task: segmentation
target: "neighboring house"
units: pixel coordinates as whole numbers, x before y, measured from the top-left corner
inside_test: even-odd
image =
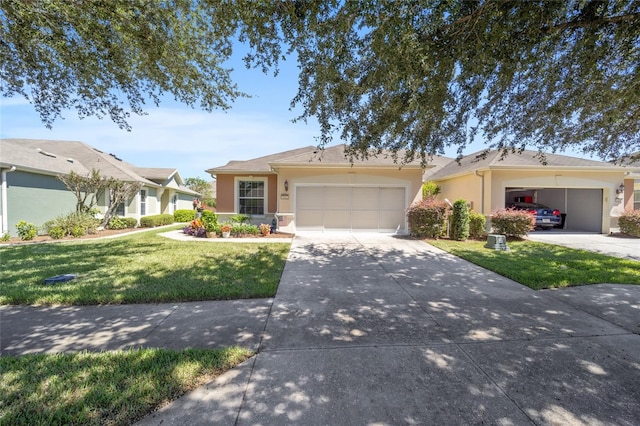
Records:
[[[23,139],[2,139],[0,143],[0,157],[1,187],[0,210],[2,216],[0,232],[16,235],[15,224],[22,220],[41,226],[47,221],[74,211],[76,206],[76,196],[56,177],[73,172],[86,176],[94,169],[99,170],[101,176],[114,178],[124,181],[141,183],[142,187],[136,196],[119,206],[116,215],[123,217],[133,217],[139,220],[142,216],[166,213],[172,214],[176,209],[192,209],[192,199],[200,195],[185,187],[182,179],[176,169],[154,168],[141,168],[125,162],[113,155],[104,153],[82,142]],[[99,194],[97,208],[102,212],[106,212],[108,200],[107,194]]]
[[[483,155],[484,151],[469,155],[450,163],[430,174],[426,173],[426,179],[435,181],[441,188],[440,198],[447,198],[452,202],[458,199],[466,199],[474,210],[488,217],[493,212],[519,199],[531,200],[559,210],[566,215],[565,229],[575,231],[609,233],[612,227],[617,226],[617,212],[633,205],[634,181],[630,174],[634,169],[603,162],[553,154],[546,154],[546,164],[542,163],[537,152],[532,151],[510,154],[502,159],[500,150],[492,150]]]
[[[634,169],[630,172],[628,178],[634,180],[634,185],[632,186],[625,184],[624,193],[625,191],[625,200],[628,200],[625,204],[626,209],[640,210],[640,152],[636,152],[628,157],[622,159],[619,163]],[[633,156],[638,158],[636,160],[632,160]],[[633,193],[629,195],[629,191],[633,191]]]
[[[284,232],[341,230],[397,233],[402,234],[407,232],[406,210],[412,203],[421,199],[421,190],[423,169],[418,161],[400,167],[387,155],[373,156],[364,161],[356,160],[352,163],[344,156],[344,144],[323,149],[311,146],[244,161],[232,161],[223,166],[205,170],[216,179],[217,193],[217,211],[221,221],[238,213],[250,215],[253,223],[271,223],[275,217],[280,231]]]

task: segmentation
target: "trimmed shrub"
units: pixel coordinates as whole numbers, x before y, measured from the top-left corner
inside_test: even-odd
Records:
[[[440,201],[433,199],[427,199],[420,202],[414,203],[407,211],[410,235],[417,237],[437,238],[441,236],[446,228],[446,221],[448,206],[444,201]]]
[[[174,212],[173,217],[175,222],[189,222],[195,219],[196,213],[196,211],[194,210],[179,209]]]
[[[62,227],[58,226],[53,226],[55,227],[50,228],[48,232],[49,236],[54,239],[60,239],[67,235],[65,231]]]
[[[466,200],[462,199],[458,199],[453,204],[453,210],[451,218],[451,226],[450,235],[453,240],[464,241],[469,237],[469,208]]]
[[[120,229],[135,228],[137,224],[137,219],[128,217],[121,218],[117,216],[113,216],[110,220],[107,227],[110,229],[115,230]]]
[[[469,215],[469,236],[474,239],[484,239],[486,236],[486,220],[485,216],[479,213],[470,210]]]
[[[636,210],[627,210],[619,217],[618,221],[618,225],[621,232],[628,235],[636,237],[640,237],[640,209]]]
[[[95,218],[92,213],[84,212],[73,212],[66,215],[58,217],[45,223],[43,226],[43,230],[51,236],[51,228],[62,228],[64,232],[63,236],[74,235],[80,232],[74,228],[82,228],[83,231],[81,235],[88,234],[95,234],[100,223],[100,220]]]
[[[508,236],[517,237],[521,238],[527,235],[529,231],[533,230],[535,227],[535,216],[527,211],[510,208],[508,209],[501,209],[491,214],[491,224],[494,233],[501,234]]]
[[[151,228],[159,226],[168,225],[174,223],[174,215],[168,214],[161,214],[157,215],[153,215],[142,217],[140,220],[140,227],[147,227]]]
[[[36,237],[37,233],[37,228],[35,224],[29,223],[25,221],[20,221],[15,225],[18,234],[21,239],[26,241],[31,240]]]
[[[82,236],[86,233],[84,228],[83,227],[79,225],[76,225],[71,229],[70,234],[70,235],[77,238]]]

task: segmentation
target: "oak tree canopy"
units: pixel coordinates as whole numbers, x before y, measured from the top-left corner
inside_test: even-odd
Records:
[[[278,62],[291,55],[299,65],[298,93],[291,103],[302,108],[301,120],[316,118],[320,124],[322,144],[339,137],[349,144],[351,155],[359,157],[384,148],[398,153],[400,162],[442,153],[445,147],[456,146],[460,152],[478,136],[487,142],[487,148],[526,148],[553,151],[571,147],[609,159],[640,150],[640,2],[631,0],[573,1],[445,0],[325,0],[248,1],[244,0],[99,0],[15,1],[0,0],[0,71],[2,96],[23,96],[32,103],[46,125],[51,126],[64,109],[76,108],[81,116],[108,116],[123,128],[130,113],[142,113],[148,100],[158,103],[163,93],[172,94],[177,100],[202,109],[228,108],[241,94],[225,66],[237,42],[251,46],[245,63],[266,72],[277,71]]]

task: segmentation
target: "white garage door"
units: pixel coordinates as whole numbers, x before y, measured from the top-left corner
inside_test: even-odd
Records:
[[[342,230],[386,232],[405,232],[405,187],[316,186],[304,186],[296,188],[296,230],[303,231],[315,230],[322,231]]]

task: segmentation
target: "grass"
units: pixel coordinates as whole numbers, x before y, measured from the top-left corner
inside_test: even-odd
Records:
[[[429,240],[428,243],[457,256],[534,289],[553,288],[603,283],[620,284],[640,284],[640,262],[612,257],[584,250],[578,250],[555,245],[526,241],[508,241],[509,252],[484,248],[485,241],[475,241]]]
[[[143,349],[104,353],[84,353],[51,355],[1,356],[0,362],[0,423],[9,425],[68,425],[72,424],[95,425],[129,425],[181,395],[209,381],[218,375],[242,362],[253,354],[248,350],[239,348],[213,350],[192,349],[177,351],[154,349]]]
[[[177,241],[158,236],[158,232],[167,232],[166,228],[113,239],[23,245],[0,248],[0,304],[71,305],[148,303],[274,297],[291,244],[243,243],[215,243]],[[68,273],[78,274],[78,278],[64,283],[44,285],[45,278]]]

